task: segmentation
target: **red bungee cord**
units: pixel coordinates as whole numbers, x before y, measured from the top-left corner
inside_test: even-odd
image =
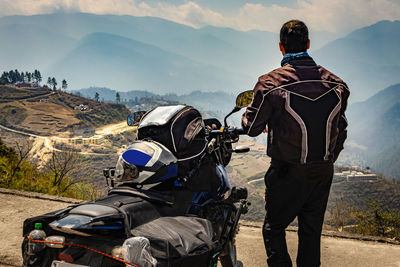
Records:
[[[107,257],[123,263],[127,265],[135,267],[139,267],[139,266],[128,262],[124,260],[113,256],[97,250],[91,248],[86,246],[77,244],[69,243],[56,242],[39,240],[35,240],[27,236],[27,239],[30,241],[38,243],[51,244],[67,246],[73,246],[83,248],[89,250]]]

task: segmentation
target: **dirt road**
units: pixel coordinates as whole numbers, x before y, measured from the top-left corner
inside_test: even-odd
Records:
[[[25,218],[34,216],[65,207],[72,203],[61,202],[58,198],[49,197],[53,199],[39,199],[25,196],[10,194],[8,190],[0,189],[0,201],[1,205],[0,212],[0,266],[21,266],[21,258],[20,245],[22,241],[22,224]],[[322,237],[322,266],[333,267],[400,267],[400,246],[380,243],[329,237]],[[256,226],[251,227],[242,225],[237,239],[238,253],[238,258],[243,262],[245,267],[253,267],[266,266],[265,262],[266,258],[261,235],[261,229]],[[296,252],[297,240],[297,233],[289,231],[287,233],[288,247],[294,261]],[[47,198],[47,195],[32,194],[43,198]]]
[[[34,142],[33,145],[32,154],[37,156],[37,157],[41,158],[42,162],[46,162],[48,160],[50,152],[55,151],[62,151],[53,146],[53,142],[69,143],[68,142],[70,138],[65,138],[57,136],[42,136],[26,132],[20,130],[16,130],[2,125],[0,125],[0,128],[7,131],[27,136],[33,138]],[[126,130],[129,126],[126,125],[126,122],[122,122],[120,123],[107,125],[103,127],[99,128],[94,137],[110,134],[119,134],[122,130]],[[100,153],[80,151],[79,154],[86,155],[92,155],[96,156],[103,155],[108,155],[104,153]]]
[[[112,135],[119,134],[120,132],[132,129],[132,127],[127,125],[126,121],[124,121],[119,123],[106,125],[95,130],[97,136],[98,135]]]

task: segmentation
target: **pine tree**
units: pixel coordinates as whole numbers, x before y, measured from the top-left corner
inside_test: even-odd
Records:
[[[21,82],[21,75],[17,69],[15,69],[15,82]]]
[[[94,97],[95,101],[97,101],[98,103],[99,99],[99,94],[100,93],[96,92]]]
[[[119,103],[120,103],[120,95],[118,91],[116,94],[116,102]]]
[[[52,78],[53,90],[56,90],[57,82],[55,78],[55,77]]]
[[[41,71],[37,70],[36,69],[37,73],[35,77],[37,83],[40,84],[41,80],[42,82],[42,77],[40,72]]]
[[[66,80],[64,78],[62,81],[62,89],[65,90],[67,89],[68,85]]]
[[[52,88],[52,80],[50,76],[49,78],[48,76],[47,83],[49,86],[49,88]]]
[[[26,72],[25,76],[27,77],[27,81],[30,82],[32,81],[32,74],[30,72]]]

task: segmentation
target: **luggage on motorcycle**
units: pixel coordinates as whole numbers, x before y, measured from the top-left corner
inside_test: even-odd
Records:
[[[150,140],[146,141],[142,140],[133,142],[123,154],[119,158],[115,170],[114,185],[130,184],[139,185],[150,185],[146,188],[149,188],[166,181],[177,176],[178,170],[177,158],[172,154],[168,148],[158,142]]]
[[[207,143],[205,137],[205,132],[204,123],[200,112],[192,107],[184,105],[175,105],[171,106],[164,106],[158,107],[147,113],[142,119],[138,127],[138,140],[149,139],[159,142],[165,146],[177,157],[179,162],[186,161],[197,157],[205,150]]]
[[[147,113],[142,119],[138,127],[138,140],[151,139],[162,144],[170,150],[178,158],[178,176],[186,176],[191,171],[195,169],[192,176],[185,184],[186,187],[194,191],[201,192],[216,192],[221,183],[216,175],[215,164],[206,159],[199,163],[200,158],[207,146],[207,141],[205,137],[205,126],[200,112],[192,107],[183,105],[175,105],[169,106],[158,107]]]
[[[196,217],[179,216],[175,217],[162,217],[148,223],[135,228],[131,231],[134,236],[139,236],[147,238],[150,242],[151,248],[151,254],[157,261],[157,267],[171,267],[196,266],[200,267],[205,266],[209,266],[211,260],[216,249],[216,245],[213,241],[213,230],[211,222],[208,220]]]

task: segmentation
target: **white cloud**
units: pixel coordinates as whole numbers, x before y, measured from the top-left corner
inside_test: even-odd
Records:
[[[294,18],[302,19],[314,30],[323,30],[335,32],[343,32],[374,23],[380,20],[387,19],[391,20],[400,19],[400,2],[395,0],[298,0],[294,8],[274,4],[270,6],[246,3],[234,14],[226,15],[201,6],[194,1],[187,1],[180,5],[175,5],[162,1],[152,4],[137,0],[0,0],[0,16],[18,14],[27,15],[51,13],[59,11],[72,12],[85,12],[99,14],[114,14],[121,15],[125,14],[137,16],[151,16],[163,18],[195,27],[209,25],[230,27],[243,30],[256,29],[267,30],[277,32],[284,21]]]

